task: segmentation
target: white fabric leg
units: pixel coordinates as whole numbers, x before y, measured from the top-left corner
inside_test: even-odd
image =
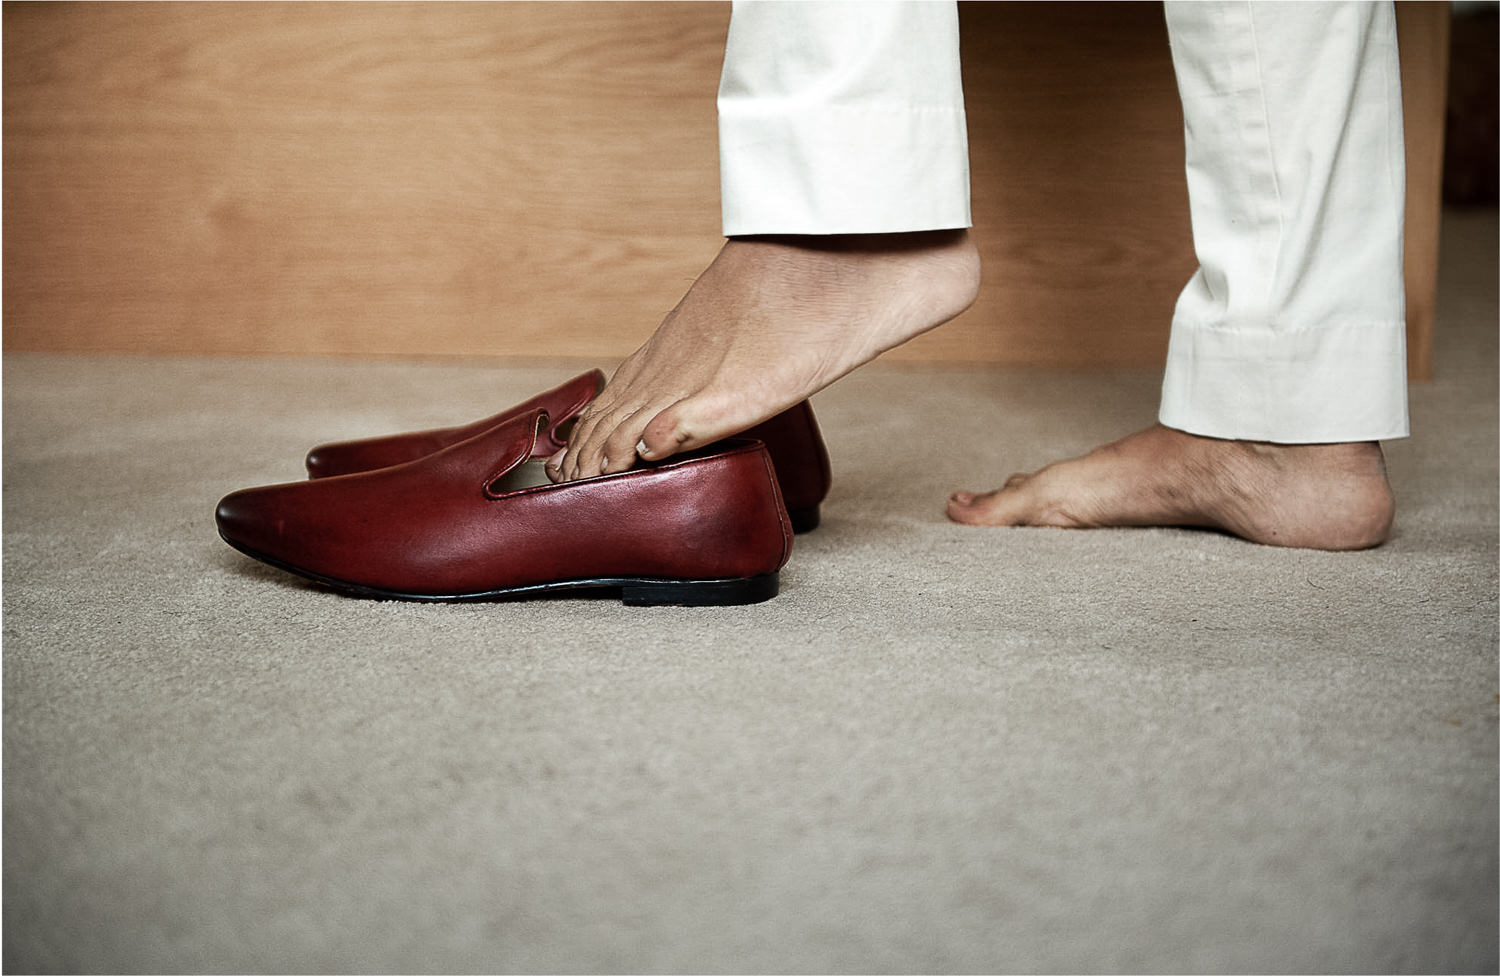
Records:
[[[724,235],[882,233],[970,227],[967,139],[960,71],[957,11],[954,2],[813,2],[805,0],[735,0],[718,100]]]
[[[1404,199],[1404,148],[1394,14],[1391,3],[1167,2],[1167,18],[1185,121],[1191,217],[1199,268],[1180,296],[1174,316],[1160,415],[1163,424],[1199,435],[1287,443],[1350,442],[1404,437],[1408,432],[1402,251]]]

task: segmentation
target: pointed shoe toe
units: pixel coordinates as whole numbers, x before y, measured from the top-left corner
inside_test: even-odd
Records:
[[[769,455],[760,441],[732,440],[661,463],[618,474],[556,485],[547,482],[536,452],[547,439],[547,414],[535,411],[419,459],[371,471],[243,490],[224,497],[215,513],[220,535],[234,548],[265,563],[351,595],[424,601],[485,599],[602,588],[616,589],[626,604],[724,605],[760,602],[777,594],[778,574],[790,552],[792,530]]]

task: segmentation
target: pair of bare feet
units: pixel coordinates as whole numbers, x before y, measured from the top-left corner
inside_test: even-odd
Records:
[[[583,412],[566,448],[548,462],[554,480],[568,480],[627,470],[640,458],[654,460],[703,446],[756,424],[813,394],[877,355],[955,317],[974,301],[980,278],[979,255],[965,230],[913,234],[731,239],[648,341],[624,362],[599,397]],[[1211,439],[1156,425],[1085,455],[1011,478],[1001,489],[983,493],[955,491],[946,508],[951,520],[976,525],[1091,527],[1180,525],[1216,528],[1264,544],[1324,549],[1354,549],[1380,545],[1390,534],[1395,509],[1378,443],[1283,445]]]

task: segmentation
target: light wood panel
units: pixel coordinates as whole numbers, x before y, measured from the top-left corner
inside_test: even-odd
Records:
[[[1164,361],[1171,315],[1178,292],[1194,271],[1183,160],[1182,120],[1161,4],[1108,3],[960,4],[975,230],[984,261],[984,281],[978,302],[966,318],[925,338],[934,357],[1059,365],[1155,365]]]
[[[728,4],[219,4],[7,4],[4,9],[4,348],[157,353],[581,356],[603,361],[626,355],[654,326],[719,247],[714,103]],[[891,358],[1077,365],[1158,365],[1176,292],[1192,271],[1178,106],[1159,4],[961,4],[976,222],[987,275],[979,304],[963,318],[894,352]],[[1428,208],[1430,239],[1407,254],[1435,268],[1435,212]]]
[[[153,352],[624,355],[665,313],[719,246],[714,100],[728,7],[696,4],[212,4],[15,5],[5,7],[5,271],[7,347]]]
[[[1396,3],[1406,135],[1407,189],[1405,235],[1405,277],[1407,303],[1408,371],[1412,380],[1429,380],[1433,373],[1433,335],[1436,324],[1436,296],[1440,233],[1451,8],[1449,3]]]

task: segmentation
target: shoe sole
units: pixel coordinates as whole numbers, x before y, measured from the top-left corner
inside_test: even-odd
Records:
[[[260,562],[347,595],[365,598],[419,602],[465,602],[539,596],[580,590],[619,589],[622,603],[628,606],[730,606],[760,603],[775,597],[779,591],[779,574],[775,572],[746,578],[685,580],[639,577],[604,577],[557,581],[460,594],[414,594],[371,587],[317,574],[256,551],[221,534],[221,538],[234,549]]]

